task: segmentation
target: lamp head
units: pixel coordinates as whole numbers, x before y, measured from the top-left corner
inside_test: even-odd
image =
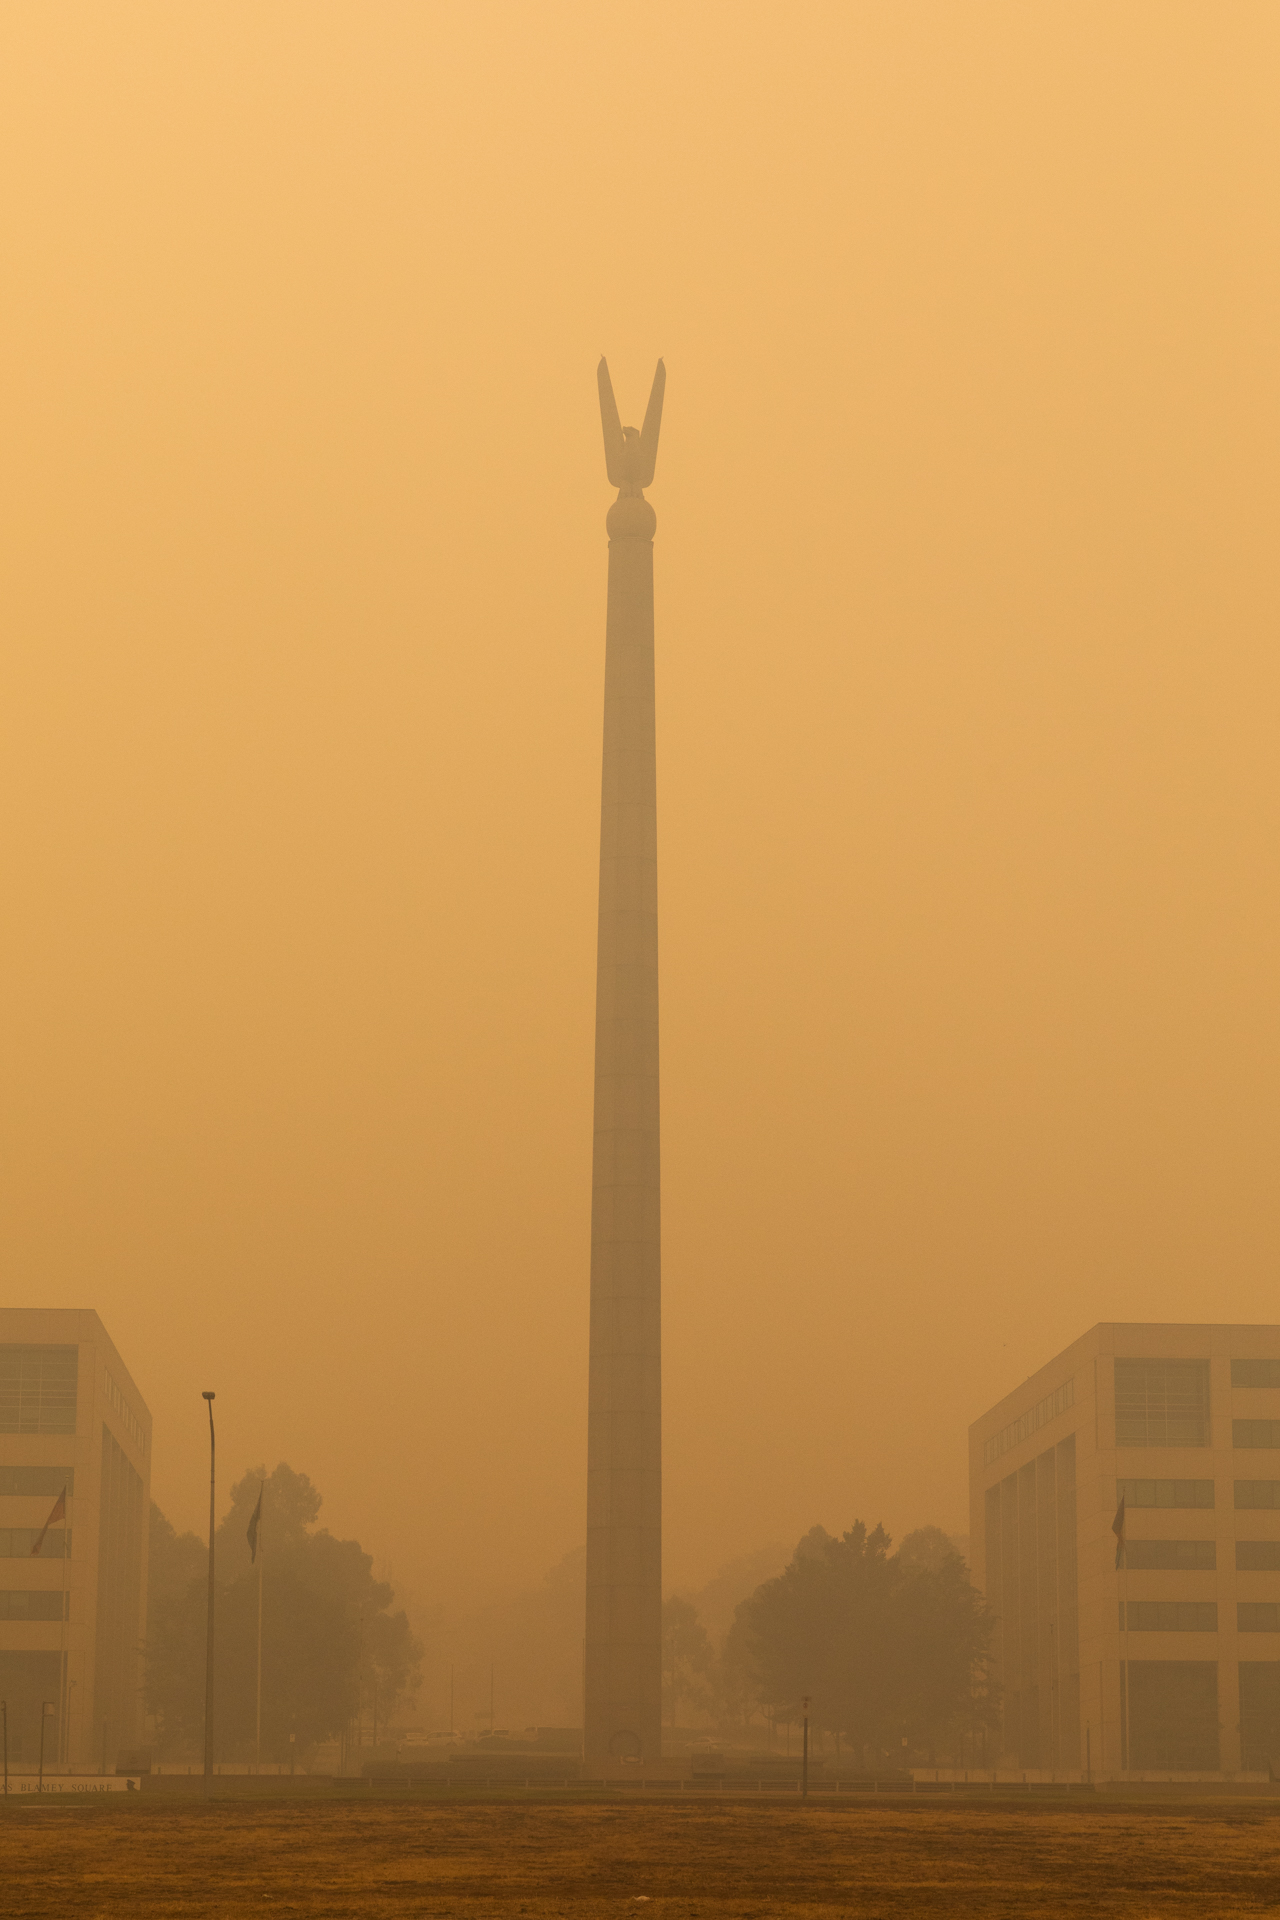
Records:
[[[202,1397],[207,1401],[212,1402],[216,1396],[214,1392],[208,1391],[202,1393]]]

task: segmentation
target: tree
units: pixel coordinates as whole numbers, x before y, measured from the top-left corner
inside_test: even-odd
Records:
[[[215,1530],[216,1562],[219,1575],[230,1580],[250,1570],[252,1564],[247,1530],[261,1493],[263,1511],[258,1540],[263,1553],[272,1557],[304,1547],[316,1525],[323,1498],[306,1474],[296,1472],[281,1462],[268,1477],[264,1468],[247,1471],[231,1489],[229,1510]]]
[[[217,1758],[251,1758],[256,1736],[258,1570],[251,1564],[246,1529],[264,1484],[261,1542],[263,1557],[262,1743],[264,1759],[287,1759],[292,1733],[300,1749],[338,1735],[375,1691],[385,1720],[418,1685],[422,1652],[403,1612],[391,1613],[392,1588],[372,1577],[372,1560],[355,1541],[342,1541],[315,1526],[322,1499],[307,1477],[281,1463],[269,1477],[263,1468],[245,1475],[232,1489],[231,1507],[215,1534],[217,1655],[214,1701]],[[177,1536],[157,1508],[153,1509],[152,1540],[161,1544],[148,1584],[147,1703],[157,1718],[162,1749],[195,1751],[203,1738],[207,1551],[194,1535]]]
[[[664,1602],[662,1610],[663,1643],[662,1664],[663,1714],[669,1725],[675,1727],[681,1702],[705,1713],[711,1702],[709,1679],[713,1664],[713,1652],[706,1632],[692,1603],[680,1597],[671,1597]]]
[[[967,1565],[951,1548],[941,1558],[930,1541],[918,1555],[907,1558],[907,1548],[916,1536],[908,1536],[896,1558],[896,1638],[899,1650],[897,1711],[910,1746],[933,1763],[939,1749],[959,1758],[965,1737],[994,1725],[995,1692],[986,1668],[995,1617],[970,1583]]]
[[[207,1548],[205,1542],[191,1531],[179,1535],[153,1501],[150,1510],[148,1577],[148,1615],[155,1607],[167,1607],[194,1582],[207,1577]]]
[[[148,1710],[155,1715],[160,1748],[180,1746],[199,1749],[204,1709],[205,1640],[208,1546],[192,1532],[179,1535],[154,1502],[150,1508],[145,1697]]]
[[[813,1725],[841,1733],[870,1760],[902,1756],[904,1738],[909,1751],[933,1751],[940,1743],[954,1748],[966,1732],[990,1721],[991,1700],[985,1669],[993,1616],[968,1581],[967,1568],[938,1529],[921,1529],[893,1556],[887,1532],[858,1522],[838,1540],[816,1527],[801,1542],[789,1566],[741,1605],[726,1648],[749,1679],[755,1697],[778,1718],[797,1719],[807,1694]]]
[[[742,1735],[761,1706],[758,1678],[753,1657],[752,1637],[747,1615],[750,1598],[738,1604],[733,1621],[726,1634],[711,1676],[713,1713],[720,1724],[730,1727]]]
[[[957,1550],[950,1537],[936,1526],[928,1525],[906,1534],[899,1547],[897,1558],[902,1567],[917,1566],[931,1572],[939,1572],[949,1561],[957,1558]]]

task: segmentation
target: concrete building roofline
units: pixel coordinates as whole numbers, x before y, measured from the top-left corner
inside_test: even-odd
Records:
[[[1105,1323],[1099,1323],[1080,1336],[1045,1365],[1029,1376],[970,1423],[969,1432],[972,1441],[980,1438],[991,1428],[1016,1417],[1070,1375],[1073,1363],[1091,1358],[1104,1348],[1100,1337],[1105,1330]]]
[[[1280,1333],[1280,1323],[1235,1323],[1215,1322],[1099,1322],[1089,1330],[1090,1334],[1104,1331],[1149,1333],[1154,1330],[1172,1333],[1230,1335],[1254,1333],[1273,1335]]]
[[[1211,1357],[1246,1358],[1253,1351],[1260,1355],[1280,1354],[1280,1323],[1176,1322],[1097,1322],[970,1423],[971,1441],[983,1438],[990,1430],[1016,1418],[1062,1382],[1083,1361],[1106,1357],[1197,1357],[1207,1350]],[[1087,1388],[1092,1395],[1092,1379]]]
[[[150,1409],[97,1311],[91,1308],[53,1308],[0,1307],[0,1344],[40,1345],[44,1344],[91,1345],[104,1352],[119,1387],[131,1395],[150,1442],[153,1424]]]

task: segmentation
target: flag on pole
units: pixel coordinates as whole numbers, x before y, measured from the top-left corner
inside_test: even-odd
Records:
[[[1113,1523],[1112,1530],[1117,1539],[1115,1566],[1117,1570],[1123,1565],[1124,1559],[1125,1535],[1124,1531],[1125,1523],[1125,1498],[1122,1493]]]
[[[256,1563],[256,1556],[265,1482],[261,1482],[259,1498],[248,1526],[247,1533],[247,1538],[251,1554],[251,1564]]]
[[[48,1530],[59,1520],[65,1521],[66,1507],[66,1486],[56,1501],[44,1526],[30,1550],[32,1556],[40,1555]]]

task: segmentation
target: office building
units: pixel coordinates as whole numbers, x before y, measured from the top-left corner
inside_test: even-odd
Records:
[[[95,1311],[73,1309],[0,1309],[0,1695],[7,1703],[10,1765],[37,1765],[43,1725],[46,1764],[114,1768],[119,1751],[137,1744],[141,1723],[152,1417]]]
[[[1004,1694],[998,1763],[1019,1769],[1233,1773],[1280,1763],[1280,1326],[1103,1324],[1094,1328],[979,1419],[970,1430],[970,1502],[973,1576],[996,1615],[994,1672]],[[1123,1498],[1123,1552],[1112,1527]]]

